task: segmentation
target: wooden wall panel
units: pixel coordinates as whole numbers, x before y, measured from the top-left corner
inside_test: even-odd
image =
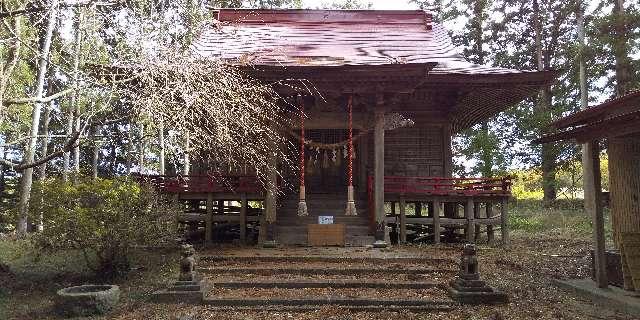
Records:
[[[385,175],[412,176],[444,176],[444,165],[443,144],[444,140],[442,126],[438,125],[426,125],[407,128],[403,128],[385,132]]]

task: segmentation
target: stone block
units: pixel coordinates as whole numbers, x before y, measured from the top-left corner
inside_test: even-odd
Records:
[[[508,295],[505,293],[497,291],[489,287],[486,287],[491,291],[485,291],[479,292],[471,291],[463,292],[465,291],[460,291],[455,288],[451,287],[448,291],[451,298],[456,301],[463,304],[477,305],[482,304],[499,304],[508,303],[509,301]]]

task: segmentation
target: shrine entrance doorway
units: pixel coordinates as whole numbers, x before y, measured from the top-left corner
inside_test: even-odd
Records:
[[[305,169],[305,180],[307,193],[316,194],[346,194],[348,181],[347,170],[348,163],[346,142],[348,138],[348,131],[345,129],[313,129],[306,132],[306,140],[312,143],[306,150]],[[314,147],[314,143],[323,145],[321,147]],[[355,161],[354,163],[354,173],[355,171]]]

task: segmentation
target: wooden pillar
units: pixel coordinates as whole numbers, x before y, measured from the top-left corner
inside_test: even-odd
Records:
[[[467,237],[467,241],[471,243],[475,242],[475,235],[474,233],[475,229],[474,210],[474,202],[472,198],[468,198],[466,202],[464,207],[465,217],[467,221],[466,233]]]
[[[505,198],[501,200],[501,227],[502,241],[502,245],[507,248],[510,244],[509,234],[508,215],[508,200],[509,199]]]
[[[475,202],[474,205],[473,211],[473,215],[475,219],[479,219],[483,217],[481,217],[480,202]],[[481,233],[481,225],[477,223],[475,223],[474,229],[474,238],[476,242],[479,240]]]
[[[495,239],[493,224],[488,224],[487,227],[487,239],[490,244],[494,242],[494,237]],[[493,209],[494,207],[492,202],[488,202],[485,204],[486,208],[486,218],[490,219],[491,218],[492,218],[494,214]]]
[[[374,200],[376,219],[376,228],[375,239],[379,247],[386,246],[385,239],[385,221],[384,198],[384,126],[385,118],[384,111],[378,106],[375,110],[374,143]]]
[[[266,184],[265,211],[264,225],[261,224],[260,232],[263,233],[262,238],[264,239],[263,246],[272,248],[276,246],[274,225],[277,218],[277,195],[278,191],[277,180],[277,160],[274,152],[270,152],[268,156],[269,160],[268,175]]]
[[[604,221],[602,204],[601,181],[599,153],[599,146],[597,141],[593,141],[583,144],[583,150],[585,154],[583,158],[583,175],[585,182],[585,188],[584,192],[585,206],[590,212],[593,222],[594,260],[596,282],[599,288],[604,288],[608,287],[608,283],[606,266]]]
[[[440,241],[440,219],[441,205],[439,200],[434,200],[433,203],[433,221],[434,239],[434,243],[439,245]]]
[[[394,216],[396,215],[396,202],[392,201],[390,203],[390,210],[391,210],[390,214]]]
[[[245,193],[241,193],[241,204],[239,220],[240,236],[240,241],[242,244],[246,244],[246,219],[248,207],[248,202],[247,197]]]
[[[205,243],[208,244],[212,242],[212,238],[213,218],[213,196],[212,192],[207,194],[206,207],[205,232]]]
[[[400,208],[399,207],[400,215],[400,243],[405,245],[406,241],[406,203],[404,197],[401,197],[399,202]]]

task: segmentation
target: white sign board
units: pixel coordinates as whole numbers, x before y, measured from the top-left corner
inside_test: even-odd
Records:
[[[334,222],[334,217],[332,216],[319,216],[318,219],[318,224],[333,224]]]

